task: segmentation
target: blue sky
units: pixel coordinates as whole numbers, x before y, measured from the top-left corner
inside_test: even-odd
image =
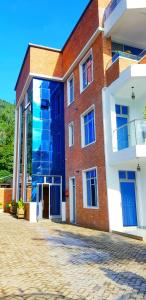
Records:
[[[1,24],[0,29],[0,98],[8,101],[14,103],[15,99],[15,95],[14,88],[26,49],[29,42],[48,46],[52,47],[61,48],[64,44],[71,31],[75,25],[84,9],[89,2],[89,0],[76,0],[72,1],[64,0],[22,0],[7,0],[3,1],[0,1],[0,20]]]

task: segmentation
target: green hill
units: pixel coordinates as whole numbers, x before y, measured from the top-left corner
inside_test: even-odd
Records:
[[[8,175],[13,173],[13,154],[14,140],[14,136],[15,116],[15,106],[3,100],[0,100],[0,178]]]

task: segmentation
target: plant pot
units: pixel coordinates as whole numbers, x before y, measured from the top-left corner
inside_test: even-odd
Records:
[[[17,218],[20,219],[24,219],[24,211],[25,213],[24,208],[17,208]]]
[[[14,215],[15,213],[16,215],[17,209],[16,205],[12,205],[10,208],[10,213]]]

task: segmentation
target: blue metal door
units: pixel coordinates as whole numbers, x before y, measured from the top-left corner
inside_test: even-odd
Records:
[[[128,148],[128,126],[125,125],[128,123],[128,118],[122,117],[118,117],[118,115],[116,119],[117,121],[117,134],[118,146],[118,150],[122,150],[123,149]]]
[[[61,214],[61,206],[60,208],[61,200],[61,186],[59,185],[50,185],[50,215],[53,216],[60,216]]]
[[[123,222],[123,226],[137,226],[137,222],[136,205],[136,201],[135,186],[135,182],[120,182],[121,194],[122,200],[122,204]]]

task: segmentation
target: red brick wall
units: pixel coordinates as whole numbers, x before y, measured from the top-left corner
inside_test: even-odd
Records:
[[[146,56],[144,56],[142,60],[141,59],[140,64],[146,64]]]
[[[69,181],[69,177],[76,176],[76,219],[77,223],[84,226],[93,227],[97,228],[101,230],[108,230],[108,213],[107,206],[106,183],[105,169],[104,152],[103,126],[102,111],[102,88],[104,85],[103,53],[103,38],[101,33],[92,46],[94,61],[94,80],[91,84],[84,92],[80,94],[79,77],[79,65],[75,68],[74,72],[75,88],[75,101],[67,109],[67,83],[65,83],[65,112],[66,146],[66,189],[69,189],[68,183]],[[82,174],[82,170],[97,166],[99,181],[98,179],[99,197],[99,209],[89,209],[83,208]],[[82,149],[81,146],[80,119],[80,116],[85,110],[89,108],[93,103],[95,105],[96,119],[96,143]],[[68,145],[68,125],[70,121],[74,121],[75,129],[75,143],[73,147],[69,148]],[[67,198],[67,220],[69,223],[69,198]],[[76,171],[79,170],[79,173]]]
[[[66,73],[70,66],[79,54],[85,45],[91,37],[99,25],[98,10],[98,1],[96,0],[92,0],[90,5],[86,11],[83,17],[79,23],[73,34],[70,38],[65,47],[63,51],[63,64],[64,74]]]
[[[129,59],[128,60],[123,58],[120,58],[112,64],[111,67],[109,67],[106,71],[106,85],[108,86],[119,77],[120,73],[123,71],[129,66],[133,64],[137,64],[137,62]]]
[[[5,206],[7,206],[7,204],[11,203],[12,199],[12,188],[0,188],[0,203],[4,204],[3,205],[3,208],[5,212],[9,212],[9,209]]]

